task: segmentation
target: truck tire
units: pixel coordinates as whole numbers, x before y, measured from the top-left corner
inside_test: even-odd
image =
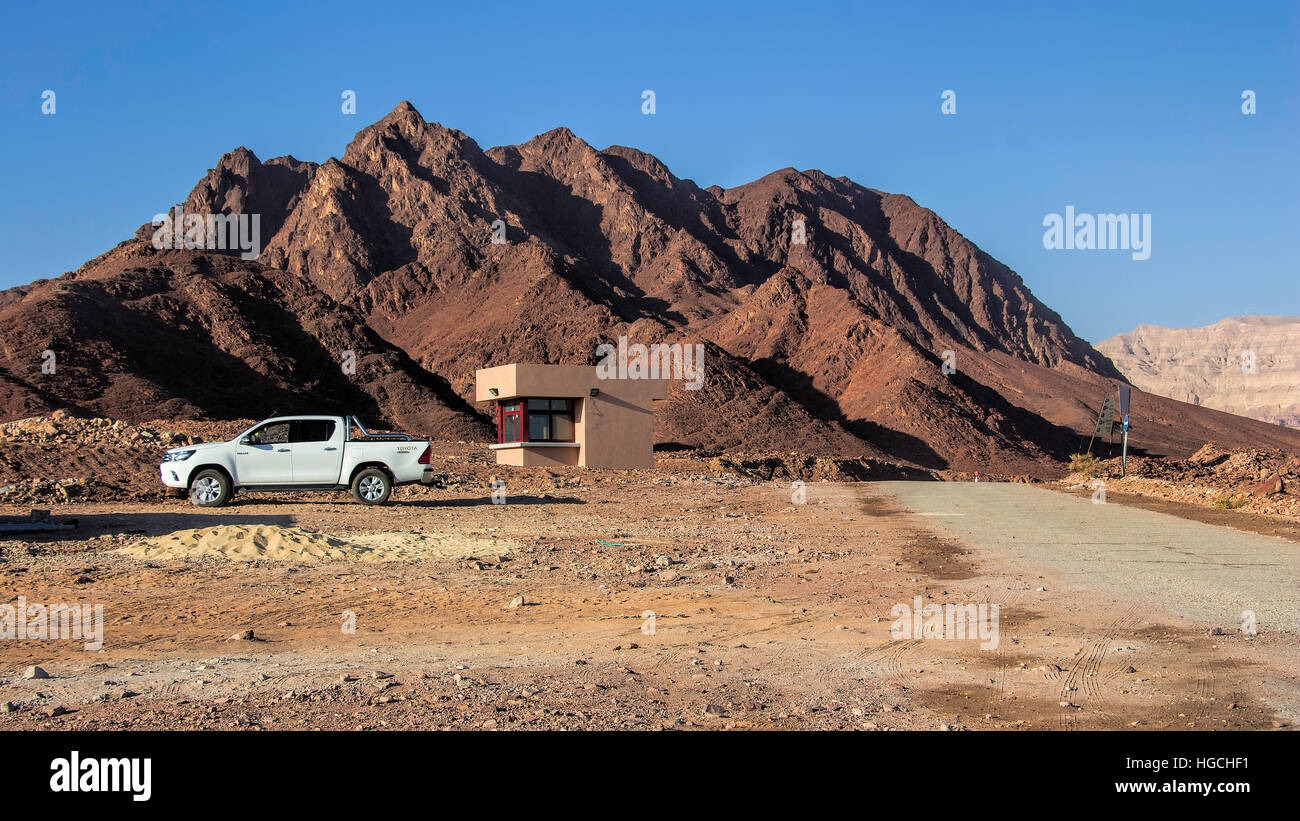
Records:
[[[230,498],[232,489],[230,481],[226,475],[219,470],[211,469],[204,469],[195,474],[190,480],[189,498],[194,505],[202,507],[218,507],[224,505]]]
[[[366,468],[355,475],[351,484],[351,490],[354,497],[358,502],[369,505],[377,505],[385,503],[389,499],[393,487],[391,478],[385,471],[377,468]]]

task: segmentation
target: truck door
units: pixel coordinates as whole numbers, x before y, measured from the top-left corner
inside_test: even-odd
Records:
[[[290,440],[293,453],[293,483],[331,485],[338,483],[342,463],[344,431],[335,420],[322,419],[294,420],[290,427]]]
[[[292,455],[290,441],[290,423],[286,421],[268,422],[249,433],[239,444],[235,452],[235,465],[238,483],[242,486],[288,484],[292,482]]]

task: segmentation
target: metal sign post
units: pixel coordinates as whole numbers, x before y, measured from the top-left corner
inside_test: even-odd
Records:
[[[1123,438],[1121,462],[1121,479],[1126,475],[1126,463],[1129,423],[1129,418],[1127,414],[1123,417]]]
[[[1126,462],[1128,438],[1128,433],[1130,424],[1129,417],[1129,409],[1131,389],[1129,385],[1123,385],[1119,387],[1119,396],[1120,412],[1122,416],[1123,439],[1121,461],[1121,479],[1126,475]]]

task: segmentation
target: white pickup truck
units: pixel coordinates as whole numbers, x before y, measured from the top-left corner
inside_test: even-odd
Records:
[[[267,418],[228,442],[198,444],[170,449],[164,453],[160,471],[163,484],[172,488],[187,488],[193,504],[207,508],[225,504],[236,491],[289,491],[350,489],[357,501],[370,505],[386,503],[395,485],[431,481],[431,444],[401,433],[369,433],[354,416],[296,416]]]

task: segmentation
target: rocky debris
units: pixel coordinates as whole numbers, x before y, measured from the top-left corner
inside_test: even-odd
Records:
[[[714,457],[709,466],[719,473],[730,473],[763,481],[870,481],[901,480],[936,477],[936,472],[909,467],[889,460],[865,458],[831,458],[793,452],[784,454],[757,455],[753,454],[739,454]]]
[[[1212,442],[1205,444],[1185,459],[1170,459],[1140,456],[1129,456],[1126,477],[1119,479],[1120,460],[1116,458],[1102,460],[1099,475],[1107,484],[1107,491],[1124,491],[1207,507],[1242,510],[1252,513],[1300,518],[1300,499],[1293,490],[1300,482],[1300,456],[1285,448],[1231,448]],[[1090,487],[1093,478],[1076,472],[1062,480],[1067,486]]]
[[[166,492],[158,479],[158,466],[163,450],[204,441],[225,440],[252,423],[241,420],[225,423],[198,422],[148,422],[132,425],[119,419],[80,416],[62,408],[47,416],[30,417],[0,424],[0,504],[59,504],[85,502],[159,499]]]
[[[37,416],[0,424],[0,442],[7,445],[36,443],[73,445],[79,447],[105,446],[119,448],[148,447],[152,452],[193,443],[192,437],[184,433],[159,429],[146,425],[131,425],[122,421],[99,417],[78,417],[66,409],[60,409],[47,416]]]
[[[41,667],[37,665],[26,667],[22,672],[22,678],[30,680],[35,679],[46,679],[50,678],[49,674]]]
[[[1277,475],[1273,475],[1253,485],[1249,488],[1249,492],[1256,496],[1266,496],[1285,492],[1285,483],[1282,477]]]
[[[229,637],[229,641],[260,641],[260,639],[255,636],[254,630],[250,629],[246,629]]]

